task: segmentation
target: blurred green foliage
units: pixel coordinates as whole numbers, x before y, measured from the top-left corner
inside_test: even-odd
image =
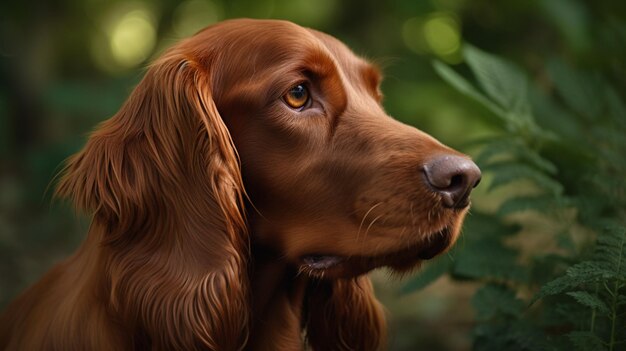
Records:
[[[417,279],[410,280],[404,290],[414,290],[428,285],[447,272],[455,281],[450,289],[461,292],[481,286],[472,299],[476,314],[464,313],[471,325],[455,324],[446,309],[430,298],[432,316],[416,312],[392,321],[392,350],[453,350],[466,348],[508,350],[584,346],[609,349],[611,338],[624,338],[624,319],[611,318],[613,312],[624,311],[623,271],[597,263],[607,250],[614,253],[625,220],[624,155],[626,150],[623,106],[626,83],[626,2],[614,0],[395,0],[391,1],[359,0],[154,0],[148,1],[54,0],[0,3],[0,307],[73,250],[85,235],[89,220],[75,217],[66,206],[51,201],[48,187],[63,160],[80,149],[89,131],[99,122],[113,115],[142,75],[144,66],[167,46],[210,23],[233,17],[283,18],[330,33],[347,43],[354,51],[383,65],[386,78],[383,87],[385,108],[392,115],[431,134],[447,144],[476,156],[486,175],[474,198],[474,209],[459,244],[448,257],[432,262]],[[392,310],[414,310],[381,283],[378,290]],[[606,270],[600,275],[578,275],[580,264]],[[542,299],[529,308],[528,304],[537,293]],[[623,344],[613,344],[612,350],[625,349]]]
[[[435,68],[442,77],[460,91],[482,104],[499,120],[500,132],[476,142],[483,147],[475,160],[492,176],[488,190],[509,186],[518,187],[508,191],[496,211],[472,217],[467,224],[469,232],[466,245],[456,249],[453,261],[445,257],[434,261],[424,272],[404,288],[409,291],[423,287],[442,274],[449,273],[456,279],[476,281],[482,285],[471,300],[476,312],[476,325],[473,330],[474,348],[478,350],[617,350],[626,347],[626,243],[626,123],[626,104],[615,88],[602,73],[576,70],[560,59],[551,59],[544,68],[548,78],[544,87],[530,81],[524,72],[511,63],[466,45],[462,53],[481,90],[449,67],[436,61]],[[515,217],[511,215],[530,211],[552,224],[544,229],[540,246],[527,240],[523,244],[511,245],[510,239],[529,226],[528,217]],[[518,226],[504,226],[503,222],[518,222]]]

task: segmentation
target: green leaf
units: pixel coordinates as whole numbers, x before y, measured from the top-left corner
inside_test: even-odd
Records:
[[[560,248],[572,253],[576,252],[576,245],[571,235],[568,230],[565,230],[558,233],[557,234],[555,239],[558,246]]]
[[[418,275],[401,288],[401,293],[409,293],[417,291],[429,285],[435,281],[450,270],[453,262],[448,255],[444,255],[426,264],[425,268],[420,271]]]
[[[584,2],[565,0],[549,0],[536,3],[550,19],[550,21],[560,32],[567,41],[570,46],[577,51],[582,52],[589,49],[592,44],[591,33],[593,33],[590,27],[592,16]]]
[[[601,313],[607,315],[609,314],[609,309],[607,305],[601,300],[596,296],[593,295],[586,291],[576,291],[572,292],[565,293],[572,297],[579,303],[584,306],[597,310]]]
[[[480,250],[480,247],[484,241],[494,242],[499,243],[501,239],[517,234],[521,228],[519,225],[506,223],[499,218],[492,214],[486,214],[479,211],[471,211],[466,217],[464,225],[463,234],[457,243],[457,254],[465,252],[466,246],[477,246]]]
[[[546,173],[553,175],[558,171],[555,165],[550,161],[542,157],[534,150],[524,143],[525,142],[514,135],[507,134],[499,138],[493,138],[486,141],[484,147],[474,161],[481,167],[485,167],[494,156],[501,155],[503,154],[520,161],[522,161]]]
[[[553,211],[557,208],[559,204],[553,195],[532,195],[530,196],[519,196],[508,199],[501,205],[497,212],[498,216],[505,216],[514,213],[526,211],[545,212]]]
[[[620,98],[616,91],[612,87],[608,87],[605,96],[608,109],[610,115],[613,119],[622,129],[626,128],[626,108],[623,101]]]
[[[533,181],[537,185],[555,195],[558,195],[562,193],[563,189],[562,185],[543,173],[527,165],[513,161],[499,161],[483,166],[483,171],[489,171],[494,172],[494,176],[490,185],[489,190],[492,190],[500,186],[505,185],[515,180],[526,179]]]
[[[573,69],[560,60],[552,60],[548,65],[548,71],[559,93],[571,109],[585,117],[588,120],[594,120],[601,116],[605,99],[604,95],[606,86],[598,75],[584,73]]]
[[[483,105],[497,116],[503,118],[506,116],[505,112],[499,107],[493,103],[481,93],[470,83],[464,78],[448,66],[438,61],[433,61],[433,66],[437,74],[444,80],[456,89],[461,93],[475,100]]]
[[[574,331],[567,334],[567,336],[577,350],[584,351],[602,351],[607,349],[602,340],[592,333],[587,331]]]
[[[463,52],[468,64],[471,68],[483,90],[506,111],[514,112],[519,117],[526,119],[530,118],[531,113],[528,98],[528,80],[525,74],[516,66],[504,60],[492,55],[486,53],[470,45],[465,45]]]
[[[479,324],[472,332],[474,339],[474,344],[472,349],[478,351],[502,351],[504,350],[527,351],[548,350],[544,333],[538,328],[524,321],[518,320],[507,320],[491,323]]]
[[[454,276],[466,278],[498,280],[508,281],[525,282],[528,277],[528,272],[516,262],[518,253],[516,250],[503,246],[500,242],[493,240],[483,240],[475,242],[460,249],[455,256],[455,260],[452,272]]]
[[[533,86],[530,90],[530,99],[536,122],[540,124],[541,127],[545,128],[559,136],[553,139],[565,139],[570,142],[566,145],[569,148],[575,147],[578,155],[583,152],[587,153],[589,149],[585,147],[588,142],[580,136],[585,133],[584,129],[579,123],[574,114],[564,108],[561,104],[556,102],[553,97],[548,95],[542,90]]]
[[[523,302],[515,297],[515,292],[504,286],[491,284],[488,284],[479,289],[473,297],[471,303],[476,311],[476,316],[478,320],[490,320],[502,314],[508,316],[516,317],[520,316],[525,306]]]

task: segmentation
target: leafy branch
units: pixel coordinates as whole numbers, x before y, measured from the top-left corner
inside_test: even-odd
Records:
[[[483,105],[496,119],[501,134],[475,141],[473,145],[482,147],[476,160],[485,173],[491,173],[490,190],[511,185],[530,187],[534,191],[510,194],[493,214],[473,213],[467,221],[463,245],[452,250],[453,261],[444,256],[425,268],[425,274],[406,284],[405,291],[413,291],[423,287],[446,273],[457,279],[484,283],[471,301],[477,313],[478,324],[473,333],[475,350],[509,350],[617,350],[626,343],[626,221],[626,138],[626,107],[621,97],[601,74],[575,70],[560,60],[551,60],[544,69],[552,81],[552,91],[540,87],[516,65],[466,44],[462,55],[476,80],[471,81],[441,62],[433,62],[434,70],[447,82],[461,93]],[[575,215],[549,235],[558,248],[535,253],[524,261],[523,247],[510,244],[508,238],[516,236],[526,223],[513,220],[510,214],[529,211],[557,223],[563,222],[565,212]],[[536,293],[527,303],[522,297],[529,291]],[[576,238],[575,228],[580,228],[586,237]]]

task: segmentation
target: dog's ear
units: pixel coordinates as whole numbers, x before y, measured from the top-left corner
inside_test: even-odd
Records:
[[[331,281],[316,281],[311,283],[307,292],[306,307],[306,318],[305,322],[307,340],[314,350],[357,350],[372,351],[384,349],[386,340],[386,323],[382,307],[375,297],[371,281],[366,275],[351,279]]]
[[[212,97],[211,65],[208,61],[198,62],[174,48],[153,64],[120,111],[112,118],[102,123],[90,137],[84,149],[68,161],[57,189],[57,195],[71,199],[77,207],[93,214],[93,221],[88,242],[97,242],[105,254],[100,256],[104,267],[110,306],[132,324],[126,327],[142,336],[135,338],[136,346],[157,349],[209,349],[230,350],[239,349],[245,342],[247,335],[248,286],[246,269],[249,246],[242,201],[244,191],[237,154],[227,128],[221,118]]]

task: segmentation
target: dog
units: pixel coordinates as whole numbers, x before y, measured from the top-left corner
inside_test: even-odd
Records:
[[[377,350],[385,347],[385,317],[366,272],[383,266],[397,272],[409,272],[423,262],[447,250],[456,240],[470,203],[469,194],[480,180],[480,171],[470,158],[443,145],[428,134],[388,117],[382,106],[380,69],[353,54],[344,44],[329,35],[284,21],[240,19],[220,22],[175,45],[154,62],[118,113],[97,127],[82,150],[67,161],[55,193],[93,217],[87,237],[75,254],[55,267],[13,302],[0,318],[0,348],[8,350],[305,350]]]

